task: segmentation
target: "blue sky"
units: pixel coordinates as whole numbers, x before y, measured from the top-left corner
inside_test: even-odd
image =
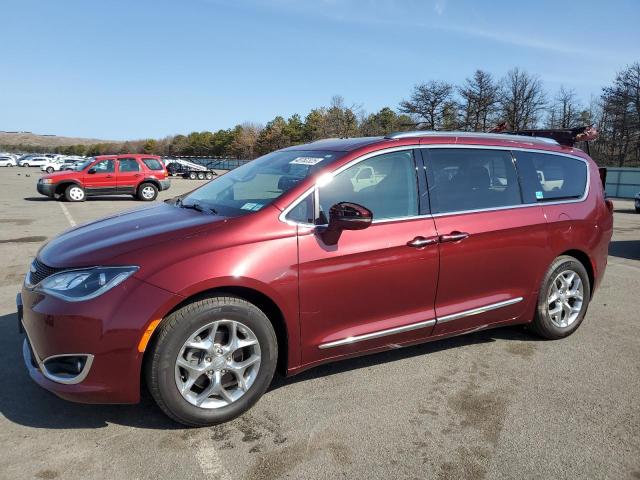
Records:
[[[585,102],[600,91],[624,65],[640,60],[640,0],[579,1],[547,0],[534,1],[410,0],[156,0],[152,1],[44,0],[0,0],[2,35],[0,43],[0,130],[25,130],[40,133],[110,139],[134,139],[230,127],[243,121],[266,122],[276,115],[305,114],[312,108],[327,104],[336,93],[370,113],[384,106],[396,107],[416,83],[438,78],[459,84],[478,67],[500,77],[516,65],[540,76],[549,91],[556,91],[561,84],[574,89]]]

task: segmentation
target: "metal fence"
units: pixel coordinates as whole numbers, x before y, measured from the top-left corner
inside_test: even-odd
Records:
[[[632,198],[638,193],[640,193],[640,168],[628,168],[608,167],[607,170],[606,187],[605,185],[606,192],[609,197],[626,198]]]

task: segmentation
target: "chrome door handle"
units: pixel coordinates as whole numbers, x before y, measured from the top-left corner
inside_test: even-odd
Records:
[[[417,236],[412,240],[407,242],[407,246],[418,248],[422,248],[428,245],[434,244],[438,242],[438,237],[429,237]]]
[[[465,232],[454,231],[449,234],[440,235],[439,240],[441,242],[455,242],[463,240],[469,237],[469,233]]]

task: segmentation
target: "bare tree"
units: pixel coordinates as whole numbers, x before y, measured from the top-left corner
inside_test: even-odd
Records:
[[[415,86],[413,91],[409,100],[403,100],[400,104],[400,111],[404,113],[408,113],[424,123],[426,128],[430,130],[436,130],[442,128],[445,123],[445,114],[451,106],[453,99],[453,86],[449,83],[437,81],[431,81]]]
[[[458,88],[459,94],[461,98],[460,105],[461,114],[462,118],[461,127],[466,130],[477,131],[487,131],[488,128],[495,123],[495,119],[498,112],[500,100],[500,87],[494,80],[490,73],[477,69],[472,78],[467,78],[463,86]]]
[[[545,95],[542,84],[539,78],[529,74],[525,71],[518,68],[514,68],[508,72],[506,76],[502,81],[503,92],[501,102],[501,114],[511,130],[518,130],[535,128],[539,122],[540,116],[546,104]]]
[[[546,125],[550,128],[573,128],[581,125],[585,119],[584,111],[579,104],[574,89],[566,89],[562,85],[555,97],[553,103],[550,107]]]

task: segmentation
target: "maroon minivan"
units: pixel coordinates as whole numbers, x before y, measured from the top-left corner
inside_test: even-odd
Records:
[[[605,199],[597,165],[582,151],[545,138],[498,134],[405,132],[384,137],[324,140],[276,151],[238,168],[178,199],[75,227],[43,246],[33,261],[18,299],[20,324],[26,333],[23,350],[26,366],[36,383],[68,400],[96,403],[130,403],[139,401],[142,375],[159,406],[173,419],[187,425],[208,425],[226,421],[249,409],[267,389],[278,366],[289,376],[321,363],[504,325],[525,324],[548,340],[565,337],[577,329],[604,274],[612,228],[612,203]]]

